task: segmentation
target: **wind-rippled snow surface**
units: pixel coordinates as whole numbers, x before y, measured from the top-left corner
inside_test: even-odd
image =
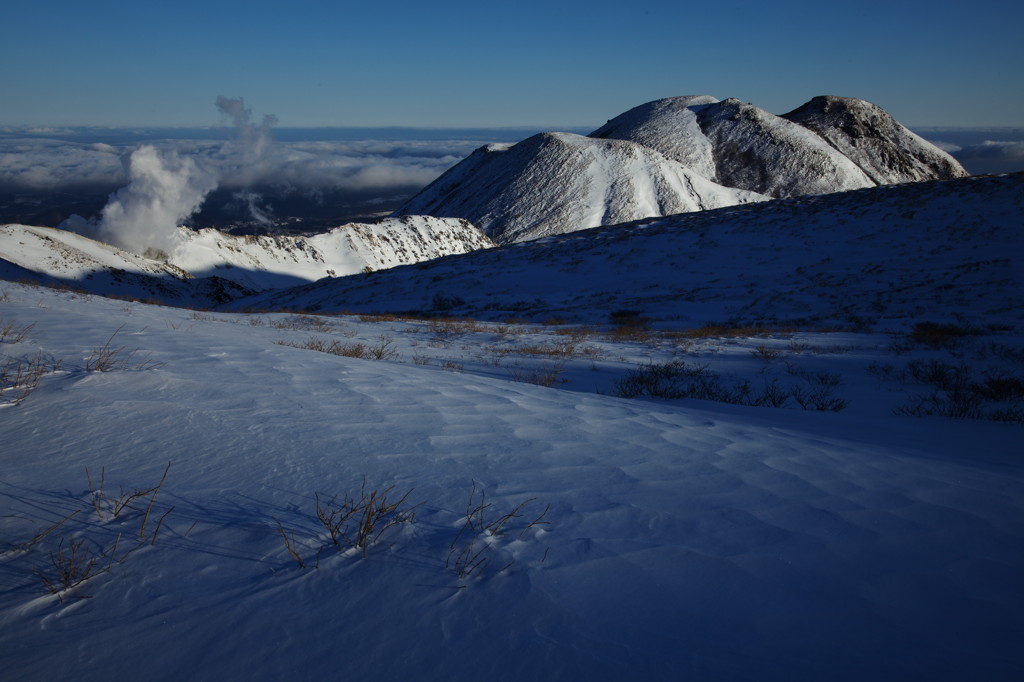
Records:
[[[1024,637],[1024,484],[1020,424],[893,415],[909,388],[868,369],[874,363],[932,358],[940,351],[919,347],[894,356],[889,335],[811,332],[654,342],[581,331],[564,357],[553,351],[573,330],[512,324],[464,325],[399,319],[198,313],[4,283],[0,317],[13,323],[0,347],[5,360],[62,360],[21,402],[6,390],[0,414],[0,530],[0,663],[6,680],[174,679],[699,680],[1019,680],[1024,672],[1019,645]],[[707,365],[724,376],[799,381],[800,370],[839,373],[842,412],[750,407],[704,401],[618,398],[613,388],[630,368],[674,359]],[[418,505],[414,519],[386,530],[366,551],[336,549],[316,515],[317,503],[358,495],[363,485]],[[48,594],[41,581],[78,540],[80,550],[117,558],[97,565],[98,575],[59,595]],[[123,493],[156,486],[170,461],[165,482],[117,516],[92,502],[102,484],[108,502]],[[376,349],[382,360],[342,356],[301,348],[312,338]],[[526,503],[496,535],[465,528],[467,511],[489,525]],[[103,346],[120,350],[108,371],[87,371]],[[1003,330],[987,339],[1003,348],[1020,348],[1020,336]],[[558,358],[564,361],[550,387],[532,384]]]

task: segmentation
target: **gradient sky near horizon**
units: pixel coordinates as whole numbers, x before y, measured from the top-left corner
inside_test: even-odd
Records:
[[[268,2],[226,3],[215,0],[142,3],[119,0],[36,0],[5,8],[4,58],[0,61],[0,126],[206,126],[221,123],[213,103],[218,96],[243,97],[256,115],[275,114],[282,126],[394,126],[445,127],[538,126],[548,129],[593,126],[647,100],[694,93],[739,98],[775,113],[785,113],[818,94],[858,97],[874,102],[909,126],[1024,126],[1024,40],[1024,4],[1004,0],[832,3],[799,1],[702,3],[581,1],[496,3],[472,2]]]

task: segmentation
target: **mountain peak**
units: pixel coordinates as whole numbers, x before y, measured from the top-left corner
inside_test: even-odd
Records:
[[[964,177],[969,175],[958,162],[949,155],[910,131],[880,107],[861,99],[825,95],[815,97],[800,107],[782,116],[814,132],[834,148],[852,160],[877,184],[884,184]]]

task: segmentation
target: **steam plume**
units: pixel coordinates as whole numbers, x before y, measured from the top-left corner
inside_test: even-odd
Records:
[[[216,162],[183,156],[171,150],[161,150],[151,145],[143,145],[134,150],[124,163],[129,182],[111,196],[98,221],[85,219],[75,214],[60,226],[138,253],[153,249],[169,253],[178,242],[178,227],[200,208],[207,195],[217,187],[226,174],[238,177],[255,171],[271,146],[270,129],[276,122],[276,117],[267,115],[260,126],[253,125],[250,110],[245,107],[244,100],[218,97],[216,103],[221,112],[233,119],[236,130],[236,139],[222,147],[220,159]],[[250,193],[244,196],[254,217],[262,221],[268,220],[267,210],[257,206],[258,195]]]

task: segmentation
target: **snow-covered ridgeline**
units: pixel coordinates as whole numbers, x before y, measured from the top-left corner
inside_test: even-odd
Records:
[[[261,290],[329,277],[337,277],[429,260],[446,255],[463,253],[493,246],[492,242],[466,220],[433,218],[428,216],[404,216],[384,220],[373,224],[351,223],[312,236],[239,236],[208,229],[195,232],[182,230],[179,245],[169,257],[171,262],[196,276],[215,274],[253,289]]]
[[[492,242],[465,220],[413,216],[387,219],[375,224],[347,224],[325,233],[307,237],[285,236],[239,236],[208,229],[196,232],[180,227],[172,253],[147,258],[65,230],[17,225],[0,226],[0,267],[8,279],[41,279],[48,283],[62,283],[91,292],[154,299],[176,304],[207,305],[220,303],[246,293],[417,262],[493,246]]]
[[[745,203],[756,196],[785,197],[846,191],[884,184],[963,177],[967,174],[951,156],[916,136],[875,105],[851,98],[818,97],[786,116],[778,116],[736,99],[720,101],[706,94],[662,99],[642,105],[613,118],[588,137],[609,143],[601,146],[559,132],[540,135],[512,145],[483,147],[435,181],[395,213],[461,217],[469,219],[502,244],[639,218]],[[640,146],[640,151],[621,145],[626,142]]]

